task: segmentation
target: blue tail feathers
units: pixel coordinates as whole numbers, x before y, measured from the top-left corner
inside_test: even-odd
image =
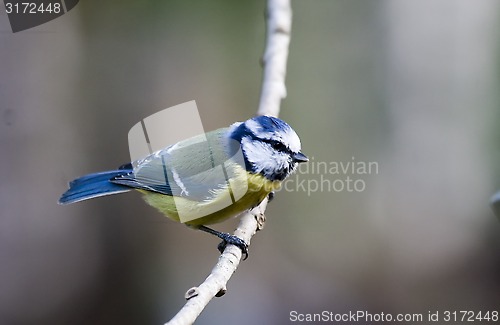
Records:
[[[133,170],[123,168],[119,170],[109,171],[91,174],[86,175],[74,180],[69,183],[69,189],[63,194],[59,200],[59,204],[69,204],[97,197],[120,193],[129,191],[131,188],[127,186],[112,183],[110,180],[115,177],[129,173]]]

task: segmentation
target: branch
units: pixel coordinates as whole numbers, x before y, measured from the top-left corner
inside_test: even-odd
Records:
[[[285,78],[291,27],[292,15],[290,0],[268,0],[266,16],[267,20],[267,39],[265,52],[262,61],[264,71],[260,101],[257,115],[279,116],[281,100],[286,97]],[[222,296],[226,291],[226,285],[230,278],[236,270],[240,262],[242,255],[241,250],[233,245],[228,245],[209,275],[202,284],[187,291],[185,296],[188,301],[175,316],[165,325],[192,324],[214,296]],[[243,214],[234,235],[242,239],[249,245],[252,237],[257,231],[263,228],[265,221],[264,213],[269,200],[265,199],[259,206]]]
[[[267,37],[266,48],[262,60],[264,70],[260,100],[257,115],[266,115],[279,116],[281,100],[285,98],[287,93],[285,84],[286,70],[290,38],[292,15],[290,0],[268,0],[267,13],[266,11],[267,23]]]
[[[214,296],[222,296],[226,291],[226,285],[232,275],[236,270],[242,257],[242,253],[240,249],[233,245],[228,245],[213,268],[210,274],[202,284],[187,291],[185,297],[188,301],[175,316],[166,325],[177,325],[192,324],[211,300]],[[250,244],[251,237],[262,227],[264,216],[263,212],[267,204],[267,198],[262,204],[242,216],[240,223],[233,234],[243,239],[246,243]]]

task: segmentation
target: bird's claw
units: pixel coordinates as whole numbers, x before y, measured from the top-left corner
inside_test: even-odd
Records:
[[[246,260],[248,257],[248,245],[245,241],[238,237],[233,235],[228,234],[224,233],[222,237],[223,241],[218,245],[218,249],[221,254],[224,250],[228,244],[233,245],[241,249],[243,256],[243,260]]]

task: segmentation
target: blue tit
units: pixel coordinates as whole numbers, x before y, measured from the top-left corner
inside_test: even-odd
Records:
[[[169,218],[214,235],[224,240],[218,248],[222,251],[226,244],[237,245],[247,257],[247,244],[238,237],[211,229],[206,226],[226,220],[258,205],[271,193],[280,187],[283,180],[296,170],[298,164],[309,160],[301,151],[301,142],[295,131],[283,120],[269,116],[257,116],[246,121],[234,123],[229,127],[216,130],[184,140],[153,153],[143,159],[122,166],[116,170],[90,174],[76,179],[69,183],[69,189],[61,196],[59,203],[63,205],[103,196],[136,190],[142,193],[145,201]]]

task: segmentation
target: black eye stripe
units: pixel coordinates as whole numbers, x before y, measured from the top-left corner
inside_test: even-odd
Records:
[[[277,140],[271,139],[261,138],[257,136],[257,135],[247,128],[245,128],[245,137],[252,141],[258,141],[262,142],[267,143],[274,149],[278,151],[289,153],[293,153],[292,152],[283,142]]]
[[[290,152],[289,148],[286,145],[279,141],[275,140],[269,140],[265,139],[267,140],[260,140],[267,143],[268,143],[276,150],[284,152]]]

